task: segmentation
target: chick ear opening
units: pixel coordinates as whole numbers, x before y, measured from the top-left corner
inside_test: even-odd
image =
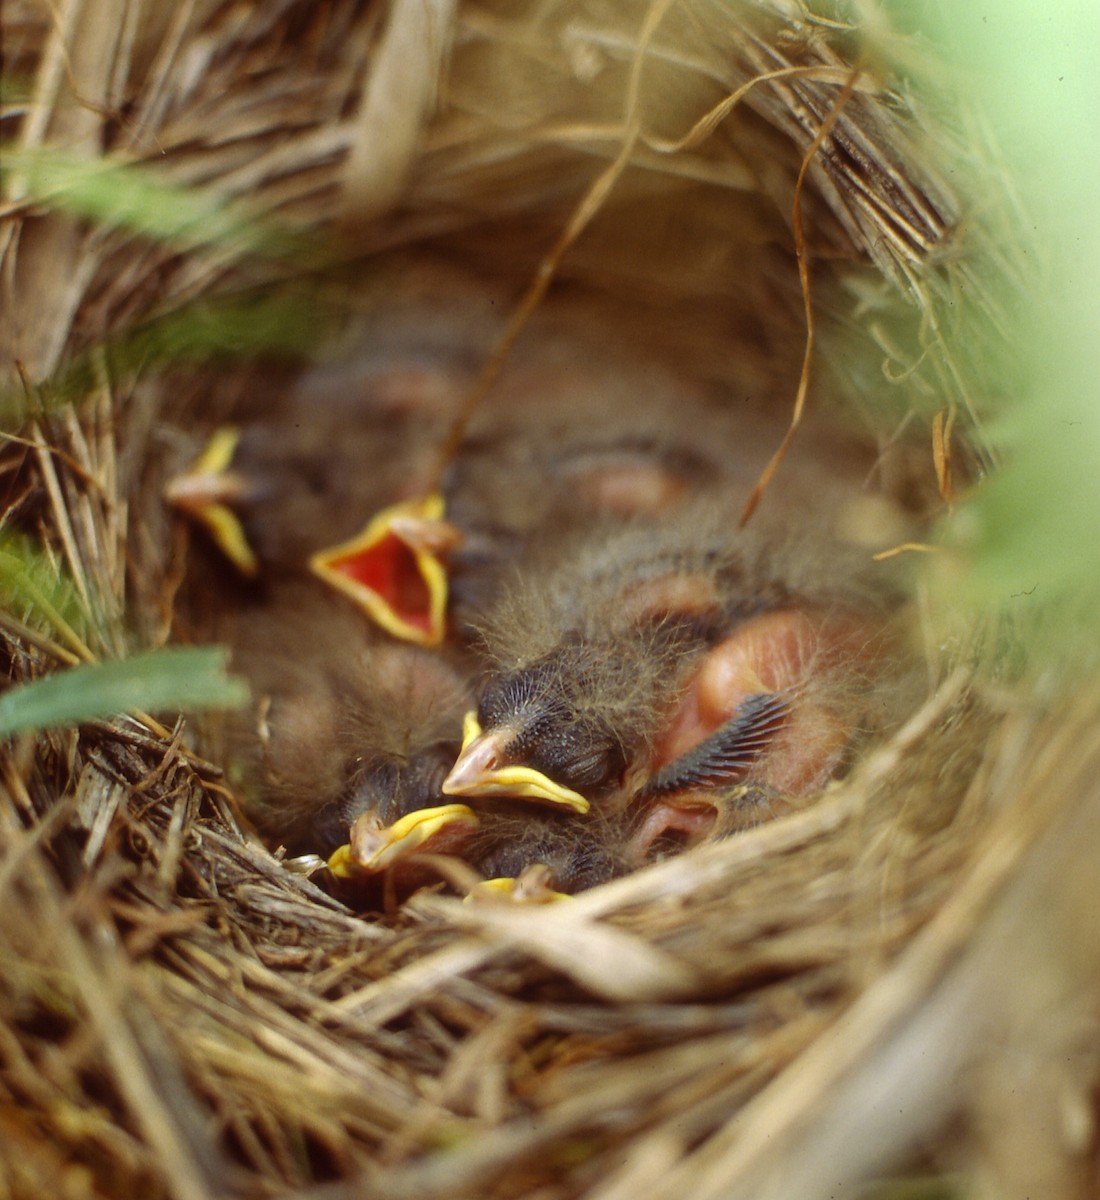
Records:
[[[717,804],[712,802],[699,803],[679,802],[672,800],[655,802],[647,808],[644,818],[633,832],[626,846],[626,857],[634,866],[644,863],[659,842],[673,840],[691,846],[708,837],[714,829],[719,813]]]

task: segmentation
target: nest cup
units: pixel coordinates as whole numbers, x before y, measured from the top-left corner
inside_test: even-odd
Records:
[[[929,549],[1000,457],[986,423],[1017,349],[1005,333],[1021,287],[1014,208],[988,195],[993,155],[941,62],[869,4],[848,22],[777,3],[627,3],[315,5],[69,5],[53,14],[18,0],[5,5],[6,152],[3,236],[3,655],[0,877],[9,916],[0,932],[0,1179],[11,1196],[589,1197],[1088,1196],[1095,1194],[1099,947],[1091,893],[1100,828],[1095,691],[1035,671],[1020,627],[945,602],[966,552]],[[223,718],[191,711],[236,698],[213,661],[188,678],[177,659],[160,702],[145,673],[97,678],[129,716],[58,707],[20,722],[20,684],[220,636],[206,572],[225,571],[162,502],[164,484],[227,417],[262,419],[264,401],[390,308],[394,285],[421,273],[446,313],[448,278],[480,281],[494,337],[468,351],[475,372],[505,361],[527,318],[550,321],[564,297],[609,343],[644,346],[773,420],[778,450],[793,414],[807,408],[791,444],[871,448],[879,501],[857,508],[869,547],[912,542],[912,641],[927,681],[902,725],[806,809],[546,908],[470,905],[428,891],[388,915],[361,918],[284,863],[244,819],[217,737]]]

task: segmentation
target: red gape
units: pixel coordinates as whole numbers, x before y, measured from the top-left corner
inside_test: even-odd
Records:
[[[431,629],[430,591],[417,567],[413,553],[405,542],[389,533],[368,549],[331,560],[330,568],[376,593],[408,625],[427,633]]]

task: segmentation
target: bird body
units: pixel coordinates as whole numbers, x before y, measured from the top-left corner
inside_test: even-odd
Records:
[[[805,548],[762,528],[742,533],[707,512],[694,512],[692,525],[648,523],[592,538],[543,573],[529,573],[504,593],[481,633],[489,670],[477,703],[476,736],[468,739],[442,790],[476,807],[478,796],[507,794],[516,771],[524,771],[525,795],[547,805],[572,808],[581,822],[590,809],[616,814],[623,860],[641,862],[666,832],[726,828],[716,811],[722,797],[742,796],[749,782],[757,795],[797,797],[822,788],[869,725],[869,713],[882,705],[876,684],[888,643],[887,615],[896,595],[889,583],[869,580],[867,566],[833,547],[829,572],[802,576],[783,560],[783,548],[800,558]]]
[[[824,787],[863,735],[894,709],[879,686],[896,590],[837,530],[868,465],[836,440],[796,442],[787,475],[743,532],[735,518],[777,439],[772,421],[685,373],[565,298],[535,315],[441,471],[440,454],[491,344],[500,293],[468,277],[417,267],[350,333],[346,351],[251,404],[168,491],[249,566],[225,606],[236,664],[254,685],[254,708],[231,728],[234,751],[261,827],[290,846],[330,857],[336,875],[402,877],[410,887],[429,877],[412,862],[434,854],[457,857],[477,874],[516,876],[542,862],[565,890],[589,886],[682,843],[724,834]]]
[[[348,841],[349,829],[364,812],[372,812],[380,826],[391,826],[409,813],[444,802],[438,787],[458,749],[462,715],[472,694],[461,670],[441,655],[386,638],[335,593],[309,579],[275,583],[262,598],[243,605],[225,631],[232,647],[232,665],[250,681],[251,704],[229,722],[230,756],[239,766],[252,810],[264,829],[294,849],[328,855]]]

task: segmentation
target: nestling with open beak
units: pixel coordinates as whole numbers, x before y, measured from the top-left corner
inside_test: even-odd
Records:
[[[424,490],[433,458],[458,399],[468,384],[468,364],[451,359],[424,334],[422,345],[371,347],[369,352],[315,367],[291,382],[272,383],[227,425],[216,430],[192,467],[173,478],[166,487],[167,500],[205,525],[231,561],[247,576],[262,566],[277,570],[302,569],[310,555],[325,545],[354,536],[378,507],[418,496]],[[253,565],[243,560],[221,537],[218,527],[235,518]]]
[[[429,287],[394,295],[357,351],[306,373],[234,428],[217,431],[193,471],[172,481],[168,498],[203,522],[254,586],[236,590],[241,619],[233,643],[259,703],[235,734],[266,828],[295,848],[327,855],[338,878],[391,877],[412,888],[428,876],[417,856],[455,855],[477,873],[518,877],[541,865],[566,892],[600,882],[674,845],[730,832],[823,787],[866,729],[877,728],[883,627],[893,598],[825,528],[852,479],[809,456],[784,489],[786,511],[738,535],[732,517],[772,443],[770,423],[652,360],[625,335],[621,343],[565,307],[546,306],[517,344],[441,477],[440,452],[496,329],[477,281],[452,276],[441,301]],[[810,507],[816,522],[795,544],[785,529]],[[487,674],[475,711],[466,675]]]
[[[417,644],[438,645],[445,635],[446,557],[458,536],[447,522],[438,488],[439,452],[496,328],[495,296],[466,276],[427,264],[380,272],[377,292],[369,296],[325,361],[288,378],[257,378],[232,414],[233,423],[215,429],[194,461],[166,484],[166,500],[206,530],[243,579],[264,581],[311,572],[392,635]]]
[[[503,578],[530,558],[544,561],[585,528],[670,516],[699,501],[723,502],[751,483],[750,464],[764,460],[774,441],[770,423],[647,353],[620,323],[613,336],[565,297],[536,315],[476,411],[454,458],[441,474],[441,452],[499,326],[499,293],[468,276],[431,265],[395,274],[392,285],[347,333],[349,348],[283,386],[257,386],[234,426],[217,428],[191,468],[177,475],[165,488],[168,500],[204,527],[245,578],[311,571],[392,636],[421,645],[439,646],[450,632],[464,641],[492,605]],[[796,475],[812,482],[815,503],[827,481],[809,462]]]
[[[696,509],[689,524],[655,524],[586,538],[566,560],[514,582],[484,626],[483,641],[490,671],[476,710],[467,717],[462,751],[442,786],[445,794],[477,804],[482,796],[523,798],[583,818],[589,811],[622,812],[623,858],[639,862],[668,835],[689,840],[737,827],[735,811],[718,811],[721,796],[732,810],[749,783],[783,798],[818,791],[841,766],[848,748],[870,727],[880,727],[884,688],[879,687],[892,591],[888,584],[869,586],[864,559],[762,526],[737,534],[711,511]]]

